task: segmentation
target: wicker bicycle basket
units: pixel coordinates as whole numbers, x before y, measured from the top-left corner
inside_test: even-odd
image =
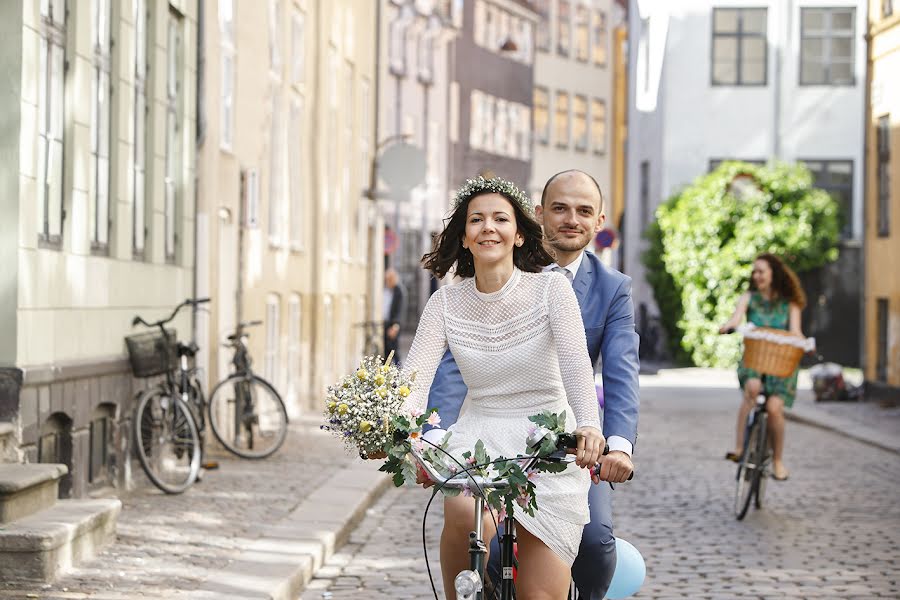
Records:
[[[176,342],[177,338],[175,330],[167,329],[167,336],[163,336],[162,332],[158,330],[132,335],[125,338],[133,374],[136,378],[145,378],[160,375],[175,368],[177,364]],[[168,354],[166,350],[167,342],[169,347]]]
[[[777,377],[788,377],[796,370],[804,353],[804,349],[795,345],[768,340],[755,338],[750,334],[745,334],[743,361],[744,366],[760,373]],[[758,327],[753,331],[758,334],[772,334],[788,338],[795,337],[786,330]]]

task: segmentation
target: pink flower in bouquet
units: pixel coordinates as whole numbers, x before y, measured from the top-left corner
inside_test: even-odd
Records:
[[[415,408],[410,411],[410,416],[415,419],[424,414],[424,413],[423,409]]]
[[[429,416],[426,423],[432,426],[437,426],[441,421],[439,414],[434,410]]]

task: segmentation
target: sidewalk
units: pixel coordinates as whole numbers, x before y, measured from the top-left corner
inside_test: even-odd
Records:
[[[807,370],[801,370],[798,380],[798,391],[793,408],[785,412],[788,419],[840,433],[857,440],[900,454],[900,407],[883,406],[877,401],[845,402],[817,402],[812,391],[811,383]],[[737,400],[738,382],[736,372],[729,369],[679,368],[654,367],[640,377],[641,387],[684,387],[733,389]]]
[[[203,480],[181,496],[166,496],[148,484],[134,462],[139,489],[122,497],[123,507],[118,523],[116,542],[93,560],[70,572],[52,585],[0,583],[0,599],[12,598],[129,600],[134,598],[251,599],[295,600],[316,569],[330,557],[389,484],[388,476],[377,471],[377,463],[368,463],[348,454],[334,438],[318,429],[319,417],[313,415],[293,425],[284,447],[268,459],[256,462],[227,456],[217,457],[221,468],[206,473]]]

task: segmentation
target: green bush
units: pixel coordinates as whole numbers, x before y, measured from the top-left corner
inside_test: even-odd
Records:
[[[656,221],[644,232],[649,244],[642,257],[659,308],[664,329],[669,337],[670,349],[676,359],[688,358],[698,366],[734,366],[739,359],[740,345],[736,336],[718,336],[717,330],[732,314],[738,298],[748,287],[750,269],[755,256],[762,252],[771,252],[782,257],[796,272],[804,272],[838,259],[839,204],[826,192],[812,187],[812,176],[803,165],[776,164],[764,166],[738,162],[725,162],[708,175],[702,176],[663,203],[656,211]]]

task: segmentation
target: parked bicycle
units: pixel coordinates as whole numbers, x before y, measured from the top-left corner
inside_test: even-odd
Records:
[[[457,574],[454,585],[458,600],[512,600],[516,598],[515,581],[518,565],[516,554],[516,520],[511,514],[504,515],[500,537],[500,582],[488,582],[485,576],[488,540],[484,540],[483,519],[485,501],[484,496],[490,489],[506,489],[510,484],[508,479],[484,477],[472,474],[472,470],[488,465],[463,465],[451,457],[460,469],[459,473],[449,477],[443,477],[425,456],[413,447],[412,454],[417,462],[437,487],[432,498],[444,487],[472,490],[475,501],[474,519],[474,529],[469,535],[469,546],[470,568]],[[538,449],[547,435],[554,435],[546,429],[539,427],[527,438],[527,446],[533,450],[531,454],[515,457],[526,462],[523,470],[526,474],[534,470],[540,462],[572,462],[576,459],[572,453],[577,445],[574,434],[558,434],[555,441],[556,452],[546,456],[541,456]],[[599,468],[599,464],[591,469],[591,475],[595,474]],[[437,594],[432,581],[432,589],[437,600]],[[609,453],[608,445],[602,455]],[[424,526],[423,522],[423,545],[424,541]]]
[[[248,336],[244,331],[247,327],[261,325],[262,321],[239,322],[234,333],[228,336],[228,347],[233,350],[233,374],[217,384],[210,395],[209,404],[210,426],[217,440],[229,451],[243,458],[258,459],[268,457],[279,449],[286,439],[288,418],[284,402],[273,385],[251,371],[252,360],[245,342]]]
[[[171,494],[182,493],[195,482],[200,471],[202,455],[202,440],[195,416],[195,407],[198,402],[202,408],[202,391],[191,363],[199,349],[193,341],[185,343],[177,340],[176,331],[164,327],[174,319],[182,308],[193,307],[209,302],[209,298],[186,300],[175,308],[168,318],[150,323],[139,316],[133,317],[132,326],[141,325],[158,330],[125,337],[134,376],[140,379],[165,375],[159,384],[144,391],[138,396],[133,425],[135,449],[140,463],[151,482],[164,492]]]

